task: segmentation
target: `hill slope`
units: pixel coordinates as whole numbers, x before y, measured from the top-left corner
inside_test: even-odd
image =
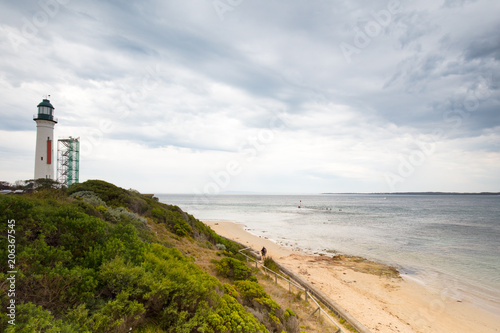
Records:
[[[4,259],[0,264],[0,303],[5,310],[13,299],[15,303],[15,326],[11,325],[12,317],[3,312],[0,318],[0,330],[9,332],[128,332],[132,330],[141,332],[270,332],[299,332],[297,322],[291,311],[285,311],[264,292],[248,268],[247,274],[236,274],[248,267],[236,258],[239,245],[220,237],[202,223],[176,206],[165,205],[150,197],[122,189],[103,181],[95,180],[73,185],[65,193],[61,190],[48,190],[24,196],[0,195],[1,237],[0,256],[8,258],[8,234],[15,232],[15,295],[9,295],[8,271],[13,270]],[[180,242],[192,243],[198,246],[225,249],[223,259],[214,263],[227,283],[223,283],[196,264],[193,259],[174,246]]]

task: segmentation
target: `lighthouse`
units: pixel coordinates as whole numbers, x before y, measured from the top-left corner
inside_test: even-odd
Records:
[[[53,143],[54,133],[54,127],[58,120],[54,116],[54,108],[48,99],[43,99],[43,101],[37,105],[38,113],[33,118],[37,125],[37,134],[36,149],[35,162],[34,179],[46,178],[47,179],[54,179],[54,147]]]

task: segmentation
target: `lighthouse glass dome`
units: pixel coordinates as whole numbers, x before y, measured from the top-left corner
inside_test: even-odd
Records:
[[[40,107],[39,109],[39,113],[44,114],[51,114],[51,109],[48,107]]]
[[[38,114],[34,117],[35,121],[37,119],[48,120],[57,122],[58,121],[53,118],[53,112],[54,108],[51,104],[49,100],[45,99],[37,106],[38,108]]]

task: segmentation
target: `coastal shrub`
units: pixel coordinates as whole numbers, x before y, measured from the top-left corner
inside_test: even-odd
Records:
[[[284,314],[284,318],[286,319],[290,317],[291,316],[296,316],[296,314],[290,309],[286,309]]]
[[[71,194],[70,197],[82,200],[91,205],[95,207],[98,212],[104,216],[106,220],[111,221],[109,222],[117,223],[122,220],[123,216],[133,222],[137,222],[140,226],[140,222],[145,228],[147,225],[147,219],[138,215],[138,214],[130,211],[123,207],[108,207],[105,201],[100,198],[95,192],[91,191],[79,191]]]
[[[105,206],[101,205],[100,205],[96,207],[98,211],[102,214],[104,214],[106,212],[107,208]]]
[[[224,290],[224,292],[229,295],[235,298],[239,298],[240,296],[239,294],[233,285],[226,283],[223,284]]]
[[[118,207],[116,208],[108,207],[103,214],[106,219],[111,222],[116,223],[123,222],[136,224],[140,228],[147,227],[147,219],[138,215],[135,213],[129,211],[123,207]]]
[[[152,323],[137,330],[138,333],[166,333],[166,332],[155,324],[153,323]]]
[[[147,219],[138,215],[139,214],[130,211],[123,207],[119,207],[114,209],[116,211],[120,214],[120,216],[124,215],[127,218],[131,220],[135,220],[142,223],[143,224],[147,224]]]
[[[108,205],[113,207],[128,206],[131,201],[132,194],[126,190],[118,187],[112,184],[99,180],[89,180],[82,183],[76,183],[72,185],[68,188],[67,192],[68,196],[78,192],[86,191],[90,191],[94,193]]]
[[[206,332],[216,333],[214,332],[239,332],[243,333],[250,332],[256,332],[269,333],[268,329],[251,314],[244,309],[234,298],[228,295],[222,295],[219,305],[216,312],[208,316],[208,321],[210,325],[210,329]]]
[[[107,206],[106,202],[99,197],[95,192],[86,190],[88,191],[82,191],[74,192],[69,196],[72,198],[80,199],[94,206],[99,207],[103,207],[103,208],[107,207]]]
[[[269,298],[269,297],[261,285],[255,282],[251,281],[237,281],[236,280],[235,285],[240,294],[246,301],[251,303],[252,300],[257,299]]]
[[[127,223],[133,223],[140,229],[149,229],[147,220],[147,216],[151,216],[151,210],[154,210],[154,216],[162,222],[167,223],[170,230],[181,236],[192,235],[192,230],[185,220],[179,208],[175,206],[171,206],[159,203],[158,201],[143,195],[135,191],[128,191],[105,182],[97,180],[90,180],[85,182],[72,185],[68,191],[69,197],[81,200],[94,207],[96,214],[92,214],[87,209],[87,213],[103,217],[108,221],[115,223],[128,219]]]
[[[224,244],[218,243],[215,245],[218,250],[220,251],[224,251],[226,250],[226,246]]]
[[[284,323],[285,331],[289,333],[298,333],[300,332],[299,321],[297,315],[290,309],[286,309],[283,319],[284,319]]]
[[[252,308],[256,316],[262,319],[266,327],[273,332],[280,332],[286,328],[287,332],[295,333],[299,331],[298,326],[298,321],[294,313],[290,311],[285,312],[281,309],[280,305],[273,300],[258,283],[246,280],[244,281],[236,281],[235,285],[243,300],[243,304]]]
[[[224,277],[229,278],[236,280],[245,280],[249,278],[252,274],[251,268],[250,268],[243,262],[233,258],[227,257],[215,262],[215,267],[219,275]]]
[[[268,332],[267,328],[240,304],[245,296],[238,287],[222,283],[202,269],[190,258],[185,256],[177,249],[164,247],[153,233],[143,227],[154,209],[158,209],[160,214],[180,219],[190,227],[185,229],[187,236],[200,235],[199,241],[222,244],[237,252],[238,247],[205,228],[197,229],[200,222],[183,213],[177,208],[159,203],[153,199],[139,198],[137,202],[147,202],[146,215],[141,216],[129,206],[113,206],[110,202],[134,201],[137,193],[125,194],[106,185],[115,194],[101,197],[105,190],[92,193],[96,188],[91,181],[89,186],[74,187],[79,191],[72,190],[73,198],[52,193],[21,196],[0,196],[0,220],[16,219],[16,306],[16,332],[126,332],[130,331],[159,332]],[[250,268],[243,262],[227,256],[220,261],[221,272],[236,279],[252,279]],[[272,318],[282,320],[271,299],[262,293],[260,303],[254,299],[260,307],[259,313],[269,326]],[[0,332],[11,332],[13,328],[6,323],[8,318],[3,311],[0,315]],[[0,288],[0,306],[5,309],[8,301],[4,288]],[[6,242],[7,222],[0,225],[0,238]],[[110,210],[118,213],[113,223],[103,216]],[[6,261],[0,261],[0,272],[9,271]],[[7,257],[6,247],[0,247],[0,256]],[[6,274],[0,274],[0,280],[5,282]],[[165,223],[167,229],[171,224]]]
[[[173,211],[169,210],[159,207],[151,209],[151,213],[154,218],[160,223],[165,223],[171,231],[180,236],[184,236],[191,235],[193,231],[190,225],[186,221],[183,215],[178,212]]]
[[[264,263],[263,263],[265,267],[275,272],[280,272],[280,268],[279,267],[273,259],[273,258],[268,256],[264,259]]]
[[[128,293],[132,297],[136,298],[150,291],[148,284],[152,283],[152,278],[151,274],[148,274],[143,267],[134,265],[126,262],[122,257],[118,256],[113,259],[102,264],[98,276],[100,281],[103,281],[102,289],[105,294],[116,296],[117,295],[124,292]]]
[[[118,332],[125,332],[129,331],[129,327],[134,327],[139,323],[146,310],[142,304],[135,300],[131,300],[127,292],[121,292],[112,300],[108,302],[92,315],[91,324],[91,328],[93,332],[105,332],[109,331]]]
[[[40,306],[30,303],[20,304],[16,306],[16,316],[15,325],[11,325],[3,322],[5,320],[9,320],[2,310],[2,326],[7,328],[3,332],[7,333],[24,332],[41,332],[48,333],[71,332],[77,331],[73,325],[65,323],[61,320],[54,318],[50,311],[44,309]]]

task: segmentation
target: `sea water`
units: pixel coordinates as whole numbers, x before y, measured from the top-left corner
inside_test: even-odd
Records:
[[[373,195],[351,194],[299,195],[204,195],[157,195],[161,202],[176,205],[201,220],[226,220],[244,224],[249,232],[272,240],[282,245],[320,253],[339,253],[358,256],[395,266],[406,276],[426,285],[438,293],[460,300],[471,301],[489,311],[500,315],[500,196],[480,195]]]

